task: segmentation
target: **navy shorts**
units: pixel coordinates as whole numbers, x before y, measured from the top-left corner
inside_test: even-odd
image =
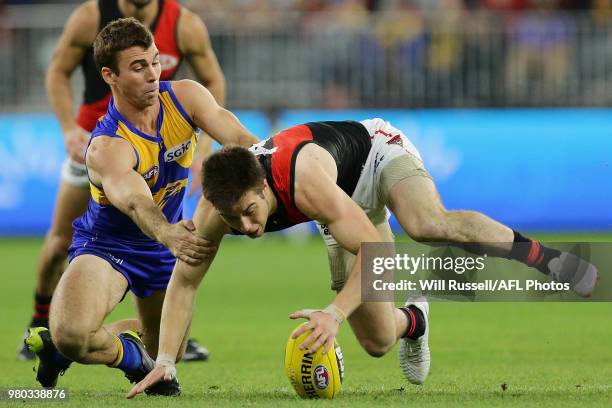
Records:
[[[93,234],[76,228],[68,253],[70,263],[78,256],[87,254],[96,256],[105,260],[116,270],[124,276],[128,282],[130,290],[139,298],[149,297],[156,291],[166,289],[169,282],[176,259],[167,248],[153,240],[144,241],[132,241],[120,239],[116,236],[104,235],[99,233]]]

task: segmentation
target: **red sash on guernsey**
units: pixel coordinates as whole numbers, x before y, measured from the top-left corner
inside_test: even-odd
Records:
[[[310,128],[305,125],[299,125],[280,132],[271,138],[274,148],[278,148],[271,156],[271,178],[273,181],[273,188],[286,211],[289,220],[293,223],[297,224],[311,220],[300,212],[295,205],[294,198],[294,190],[295,162],[298,152],[304,145],[313,141],[313,136]]]

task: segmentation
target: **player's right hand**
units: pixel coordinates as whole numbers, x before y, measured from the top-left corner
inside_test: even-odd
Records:
[[[308,336],[300,346],[301,350],[308,350],[309,353],[315,353],[319,348],[323,347],[323,354],[325,354],[333,347],[335,338],[339,329],[339,321],[335,319],[331,315],[320,310],[306,309],[291,313],[288,317],[291,319],[306,318],[309,322],[301,326],[293,333],[292,338],[295,339],[312,328],[312,333]]]
[[[142,380],[138,383],[131,389],[127,395],[127,399],[132,399],[138,394],[143,392],[158,383],[162,381],[170,381],[176,377],[176,369],[174,365],[156,365],[152,371]]]
[[[85,165],[85,153],[89,139],[89,133],[80,127],[77,126],[73,128],[64,132],[64,141],[66,150],[69,156],[72,160]]]
[[[195,230],[195,226],[191,220],[183,220],[175,224],[170,224],[164,233],[164,237],[161,241],[171,252],[174,256],[190,265],[195,266],[199,265],[205,260],[207,256],[214,254],[217,250],[217,245],[209,241],[194,234]]]

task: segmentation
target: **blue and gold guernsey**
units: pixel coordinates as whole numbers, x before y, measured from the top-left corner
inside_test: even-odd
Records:
[[[159,90],[160,110],[157,123],[157,135],[148,135],[138,130],[121,116],[111,98],[107,114],[99,120],[90,139],[102,136],[122,138],[132,144],[137,160],[134,170],[138,172],[148,184],[155,202],[171,224],[182,220],[182,209],[189,169],[192,162],[196,143],[196,127],[186,113],[173,92],[170,82],[160,81]],[[132,291],[139,297],[147,297],[154,291],[166,288],[176,259],[167,248],[145,235],[131,219],[111,204],[102,189],[90,182],[91,197],[86,213],[73,222],[75,232],[69,252],[70,261],[80,255],[88,254],[102,257],[126,277]]]

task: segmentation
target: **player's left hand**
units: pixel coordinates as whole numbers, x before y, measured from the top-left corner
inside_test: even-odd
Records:
[[[295,339],[308,330],[312,329],[312,332],[299,347],[303,350],[308,349],[308,353],[315,353],[319,348],[323,347],[323,354],[327,353],[334,344],[334,340],[337,334],[339,327],[339,322],[331,315],[322,311],[307,309],[294,312],[288,316],[292,319],[307,318],[309,322],[300,327],[293,335],[292,338]]]
[[[162,381],[171,381],[176,375],[176,368],[172,365],[173,366],[160,365],[156,365],[152,371],[142,380],[138,383],[131,389],[127,395],[127,399],[132,399],[138,394],[143,392],[158,383]]]
[[[158,240],[162,245],[166,246],[175,257],[183,262],[193,266],[199,266],[209,256],[217,252],[217,247],[214,242],[209,241],[195,234],[196,228],[192,220],[182,220],[174,224],[169,224],[164,226]]]

